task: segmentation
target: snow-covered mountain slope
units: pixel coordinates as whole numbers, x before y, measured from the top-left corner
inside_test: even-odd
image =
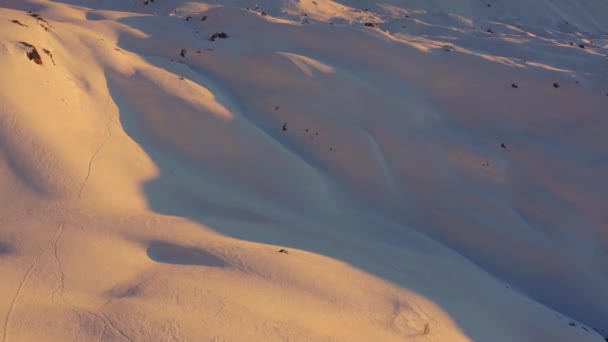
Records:
[[[608,129],[608,3],[600,0],[506,1],[429,1],[283,0],[255,1],[81,0],[1,0],[0,9],[0,341],[223,341],[321,340],[352,341],[603,341],[608,335]]]

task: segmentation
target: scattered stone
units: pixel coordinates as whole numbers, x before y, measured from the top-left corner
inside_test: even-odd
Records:
[[[507,147],[505,143],[501,143],[501,148],[506,149]]]
[[[189,16],[184,20],[189,21],[193,19],[191,18],[193,17]]]
[[[282,127],[283,132],[284,131],[287,131],[287,123],[284,123]]]
[[[284,249],[281,249],[278,251],[279,253],[288,254],[288,251]]]
[[[559,88],[561,86],[557,83],[553,83],[553,87],[555,88]]]
[[[218,39],[223,39],[228,38],[228,36],[225,32],[222,32],[218,33],[214,33],[210,38],[211,41],[216,41]]]
[[[579,47],[579,48],[584,49],[585,49],[585,45],[584,44],[580,44]]]
[[[518,88],[518,85],[514,83],[513,85],[512,83],[512,88]]]
[[[43,18],[40,14],[32,12],[28,12],[28,16],[35,18],[37,20],[37,24],[40,21],[45,23],[50,26],[50,25],[47,20]]]
[[[42,65],[43,63],[40,55],[36,48],[32,45],[26,42],[20,41],[22,42],[19,43],[28,48],[26,55],[28,59],[33,61],[37,64]]]
[[[494,33],[492,29],[489,29],[485,32],[493,34]]]
[[[17,24],[23,27],[28,27],[28,25],[22,23],[18,20],[12,20],[12,24],[13,23]]]
[[[54,59],[52,53],[47,49],[43,49],[44,52],[51,58],[53,65],[56,65],[54,61]]]
[[[206,21],[208,17],[205,15],[201,18],[201,21]]]

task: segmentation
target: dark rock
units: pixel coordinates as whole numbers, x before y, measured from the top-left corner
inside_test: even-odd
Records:
[[[507,147],[505,143],[501,143],[501,148],[506,149]]]
[[[267,16],[267,13],[263,11],[259,14],[262,16]]]
[[[571,326],[575,326],[577,325],[573,322],[569,322],[569,325]]]
[[[186,57],[186,51],[187,53],[186,49],[182,49],[180,53],[180,56],[184,58]]]
[[[287,131],[287,123],[284,123],[282,127],[283,132],[284,131]]]
[[[18,20],[12,20],[12,24],[13,23],[17,24],[23,27],[28,27],[28,25],[22,23]]]
[[[53,65],[56,65],[54,61],[53,55],[52,55],[51,51],[50,51],[47,49],[43,49],[44,52],[51,58]]]
[[[284,249],[281,249],[277,252],[281,253],[288,254],[288,251]]]
[[[28,48],[26,55],[28,59],[33,61],[37,64],[42,65],[43,63],[40,55],[36,48],[32,45],[26,42],[21,42],[19,43]]]
[[[206,21],[207,20],[207,16],[203,16],[201,19],[201,21]]]
[[[40,21],[45,23],[48,24],[49,24],[47,20],[44,19],[41,15],[37,13],[30,12],[29,11],[28,16],[35,18],[37,20],[37,24]]]
[[[585,49],[585,45],[584,44],[580,44],[579,47],[579,48],[584,49]]]
[[[375,27],[375,24],[373,23],[367,22],[363,24],[365,25],[363,26],[370,27]]]
[[[518,85],[516,84],[512,84],[512,88],[518,88]]]
[[[214,33],[210,38],[211,41],[216,41],[218,39],[223,39],[228,38],[228,35],[226,33],[222,32],[218,33]]]
[[[555,88],[559,88],[561,86],[557,83],[553,83],[553,87]]]

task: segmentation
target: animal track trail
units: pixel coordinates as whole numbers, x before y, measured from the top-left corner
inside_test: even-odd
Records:
[[[112,322],[105,314],[101,313],[101,317],[102,317],[105,323],[123,338],[130,342],[133,342],[133,340],[129,337],[121,330],[115,326]]]
[[[59,278],[58,285],[51,295],[51,299],[56,303],[67,307],[77,316],[79,321],[78,328],[74,336],[73,341],[77,340],[81,330],[82,320],[82,316],[81,311],[95,318],[102,324],[102,328],[98,337],[98,341],[101,341],[108,327],[108,326],[118,334],[127,340],[131,342],[133,341],[119,329],[115,327],[109,319],[103,314],[100,315],[91,311],[79,307],[73,304],[66,299],[63,294],[65,287],[65,273],[58,251],[58,244],[63,234],[64,230],[65,221],[62,220],[58,229],[52,242],[53,253],[57,267]],[[59,302],[55,301],[55,296],[58,296]]]
[[[87,168],[87,172],[85,177],[82,182],[78,194],[77,199],[81,198],[83,191],[91,175],[93,163],[95,159],[104,146],[108,143],[112,136],[112,132],[110,126],[113,118],[112,114],[108,115],[108,108],[110,99],[110,95],[109,93],[107,99],[105,109],[106,117],[106,128],[107,134],[104,140],[93,153],[89,159]]]
[[[51,299],[54,303],[68,307],[78,318],[79,323],[78,328],[74,335],[73,341],[77,341],[79,335],[81,330],[82,321],[82,317],[77,308],[66,300],[63,296],[63,292],[65,287],[65,274],[58,252],[58,244],[64,231],[65,220],[64,222],[63,218],[53,240],[53,253],[57,267],[59,277],[59,281],[57,286],[51,295]],[[60,302],[58,302],[54,299],[57,294]]]
[[[14,296],[10,306],[3,325],[3,329],[2,342],[8,341],[10,322],[15,309],[21,295],[25,286],[42,256],[48,249],[44,249],[30,266],[21,281]]]
[[[2,342],[8,341],[10,324],[11,319],[18,302],[22,294],[24,288],[43,255],[47,253],[52,246],[53,246],[55,258],[58,259],[57,255],[57,242],[63,233],[64,225],[64,219],[62,219],[56,231],[53,239],[49,241],[46,248],[43,249],[30,266],[20,283],[10,306],[3,325],[3,329]],[[63,272],[60,265],[61,273],[61,287],[63,287],[64,280]]]

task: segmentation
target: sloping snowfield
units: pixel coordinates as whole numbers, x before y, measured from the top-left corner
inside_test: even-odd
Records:
[[[0,0],[0,341],[598,341],[608,338],[608,3],[604,0],[381,0],[203,0]]]

